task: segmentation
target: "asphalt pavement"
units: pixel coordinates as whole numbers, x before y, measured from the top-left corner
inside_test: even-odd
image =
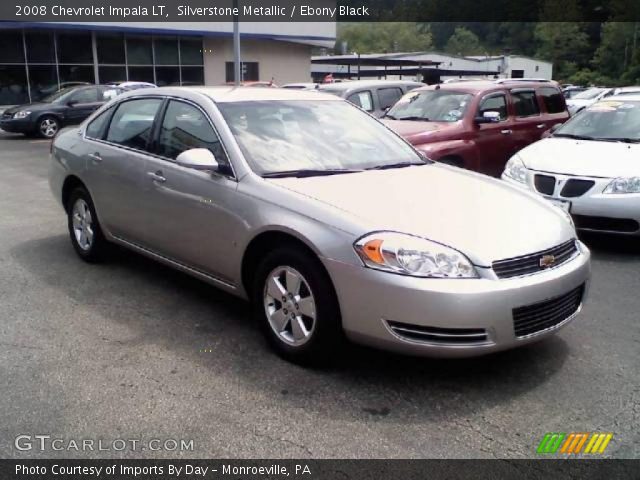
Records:
[[[67,237],[65,214],[50,193],[47,181],[49,142],[0,133],[0,457],[19,458],[96,457],[239,458],[510,458],[536,457],[536,447],[546,432],[613,432],[613,437],[603,457],[640,458],[640,239],[585,238],[593,253],[593,282],[582,316],[550,340],[526,348],[475,359],[450,361],[403,357],[354,346],[341,366],[311,370],[292,365],[271,354],[251,320],[248,305],[203,283],[124,250],[106,264],[88,265],[77,258]],[[193,448],[181,451],[119,450],[115,439],[193,440]],[[15,438],[22,434],[22,448],[37,434],[62,439],[58,449],[17,449]],[[111,450],[77,451],[70,443],[86,439],[103,440]]]

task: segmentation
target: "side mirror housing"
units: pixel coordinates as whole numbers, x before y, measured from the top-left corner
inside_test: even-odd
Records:
[[[475,123],[492,123],[499,122],[500,120],[500,113],[495,111],[485,111],[481,117],[476,117],[475,121],[477,122]]]
[[[78,102],[74,100],[71,100],[67,101],[66,105],[69,107],[72,107],[79,103]]]
[[[176,161],[181,166],[198,170],[204,170],[217,171],[219,168],[219,164],[210,150],[203,148],[197,148],[193,149],[187,150],[177,156]]]

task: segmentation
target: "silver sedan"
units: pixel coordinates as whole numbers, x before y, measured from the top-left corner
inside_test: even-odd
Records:
[[[590,273],[590,252],[578,239],[567,215],[535,195],[490,178],[429,161],[375,119],[342,99],[319,93],[275,89],[203,88],[161,88],[124,94],[105,106],[79,127],[61,132],[51,147],[50,188],[67,213],[71,241],[78,255],[89,263],[103,259],[111,244],[120,244],[252,301],[256,318],[276,352],[299,363],[331,359],[345,337],[369,345],[419,355],[452,356],[476,355],[519,346],[547,337],[572,320],[580,310],[587,291]]]

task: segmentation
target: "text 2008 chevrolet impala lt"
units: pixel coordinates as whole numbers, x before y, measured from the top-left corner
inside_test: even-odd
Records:
[[[62,131],[52,145],[50,184],[67,213],[70,238],[79,256],[90,263],[100,258],[110,243],[120,244],[251,300],[268,340],[281,355],[296,361],[321,361],[331,356],[344,336],[361,343],[412,354],[442,356],[471,356],[519,346],[548,336],[572,320],[582,307],[590,275],[590,252],[578,239],[567,215],[543,199],[495,179],[429,161],[375,119],[342,99],[319,93],[275,89],[203,88],[162,88],[125,94],[106,105],[78,128]]]

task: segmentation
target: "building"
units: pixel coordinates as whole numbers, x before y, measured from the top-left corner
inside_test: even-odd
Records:
[[[36,101],[72,82],[106,83],[112,81],[135,80],[155,83],[159,85],[218,85],[234,81],[232,22],[213,22],[191,23],[182,22],[150,23],[30,23],[0,22],[0,105],[10,105]],[[331,22],[279,23],[253,22],[240,24],[242,40],[243,81],[273,80],[277,83],[300,82],[309,81],[311,51],[313,47],[331,47],[335,44],[336,26]]]
[[[366,78],[415,79],[429,83],[437,83],[451,79],[466,78],[533,78],[552,79],[553,65],[549,62],[516,55],[484,56],[465,57],[430,51],[431,52],[413,52],[407,53],[327,56],[312,58],[312,77],[318,81],[331,72],[335,78]],[[336,63],[331,63],[334,58]]]

